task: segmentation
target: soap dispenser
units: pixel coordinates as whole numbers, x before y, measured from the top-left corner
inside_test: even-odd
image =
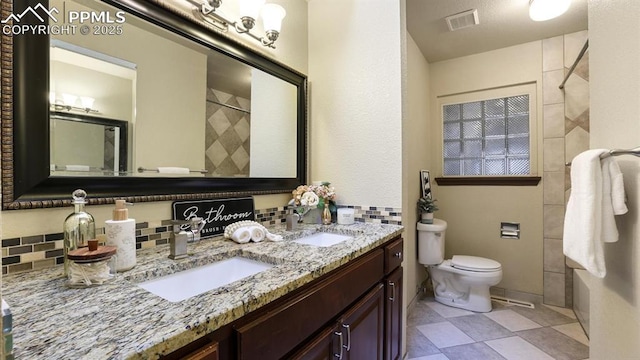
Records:
[[[126,271],[132,269],[136,264],[136,239],[135,219],[128,218],[128,211],[125,200],[116,200],[112,220],[105,221],[106,245],[117,247],[116,262],[116,271]]]
[[[84,190],[78,189],[72,192],[74,208],[74,212],[67,217],[64,222],[64,272],[66,277],[68,275],[69,261],[67,257],[68,253],[80,247],[88,246],[88,240],[95,239],[95,222],[93,216],[85,211],[84,207],[86,203],[85,199],[87,195]]]

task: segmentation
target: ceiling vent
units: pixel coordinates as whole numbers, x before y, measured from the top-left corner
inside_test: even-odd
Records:
[[[445,19],[448,27],[450,31],[454,31],[480,24],[479,23],[477,9],[472,9],[463,12],[448,16]]]

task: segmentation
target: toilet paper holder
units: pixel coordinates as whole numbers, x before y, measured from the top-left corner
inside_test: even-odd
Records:
[[[500,231],[500,236],[501,238],[512,239],[519,239],[520,237],[520,223],[508,222],[501,222]]]

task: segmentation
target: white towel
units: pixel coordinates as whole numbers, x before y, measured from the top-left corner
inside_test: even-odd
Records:
[[[190,173],[189,168],[179,167],[158,167],[157,169],[158,173],[167,174],[188,174]]]
[[[255,242],[258,242],[263,241],[266,235],[266,232],[262,226],[252,226],[248,228],[251,234],[251,240]]]
[[[620,215],[625,214],[628,210],[625,203],[625,197],[622,173],[621,172],[617,162],[613,157],[609,157],[602,160],[602,177],[603,181],[602,206],[602,240],[605,242],[617,242],[619,237],[614,215]]]
[[[284,240],[282,235],[273,234],[269,232],[267,232],[266,237],[267,240],[275,242]]]
[[[89,172],[90,170],[90,166],[86,165],[66,165],[65,168],[68,171],[76,171]]]
[[[250,230],[246,227],[241,227],[234,231],[232,235],[231,234],[231,239],[237,243],[248,243],[251,239],[251,234]]]
[[[596,277],[603,278],[606,274],[604,255],[604,241],[610,242],[617,241],[618,234],[613,217],[615,213],[622,213],[622,207],[619,203],[620,199],[624,199],[624,190],[621,175],[615,159],[608,158],[601,161],[599,157],[609,151],[603,149],[593,149],[581,153],[572,160],[571,177],[571,193],[567,206],[564,225],[563,250],[565,255],[577,262]],[[614,196],[616,200],[616,212],[612,211],[614,207],[612,200]]]

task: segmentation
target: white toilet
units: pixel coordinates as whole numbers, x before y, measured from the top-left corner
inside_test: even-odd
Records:
[[[502,271],[500,262],[480,257],[460,255],[455,255],[449,260],[444,260],[445,231],[448,223],[439,219],[434,219],[433,224],[417,223],[418,238],[419,263],[424,264],[428,269],[433,284],[435,300],[443,304],[477,312],[488,312],[492,310],[489,288],[499,283],[502,278]]]

